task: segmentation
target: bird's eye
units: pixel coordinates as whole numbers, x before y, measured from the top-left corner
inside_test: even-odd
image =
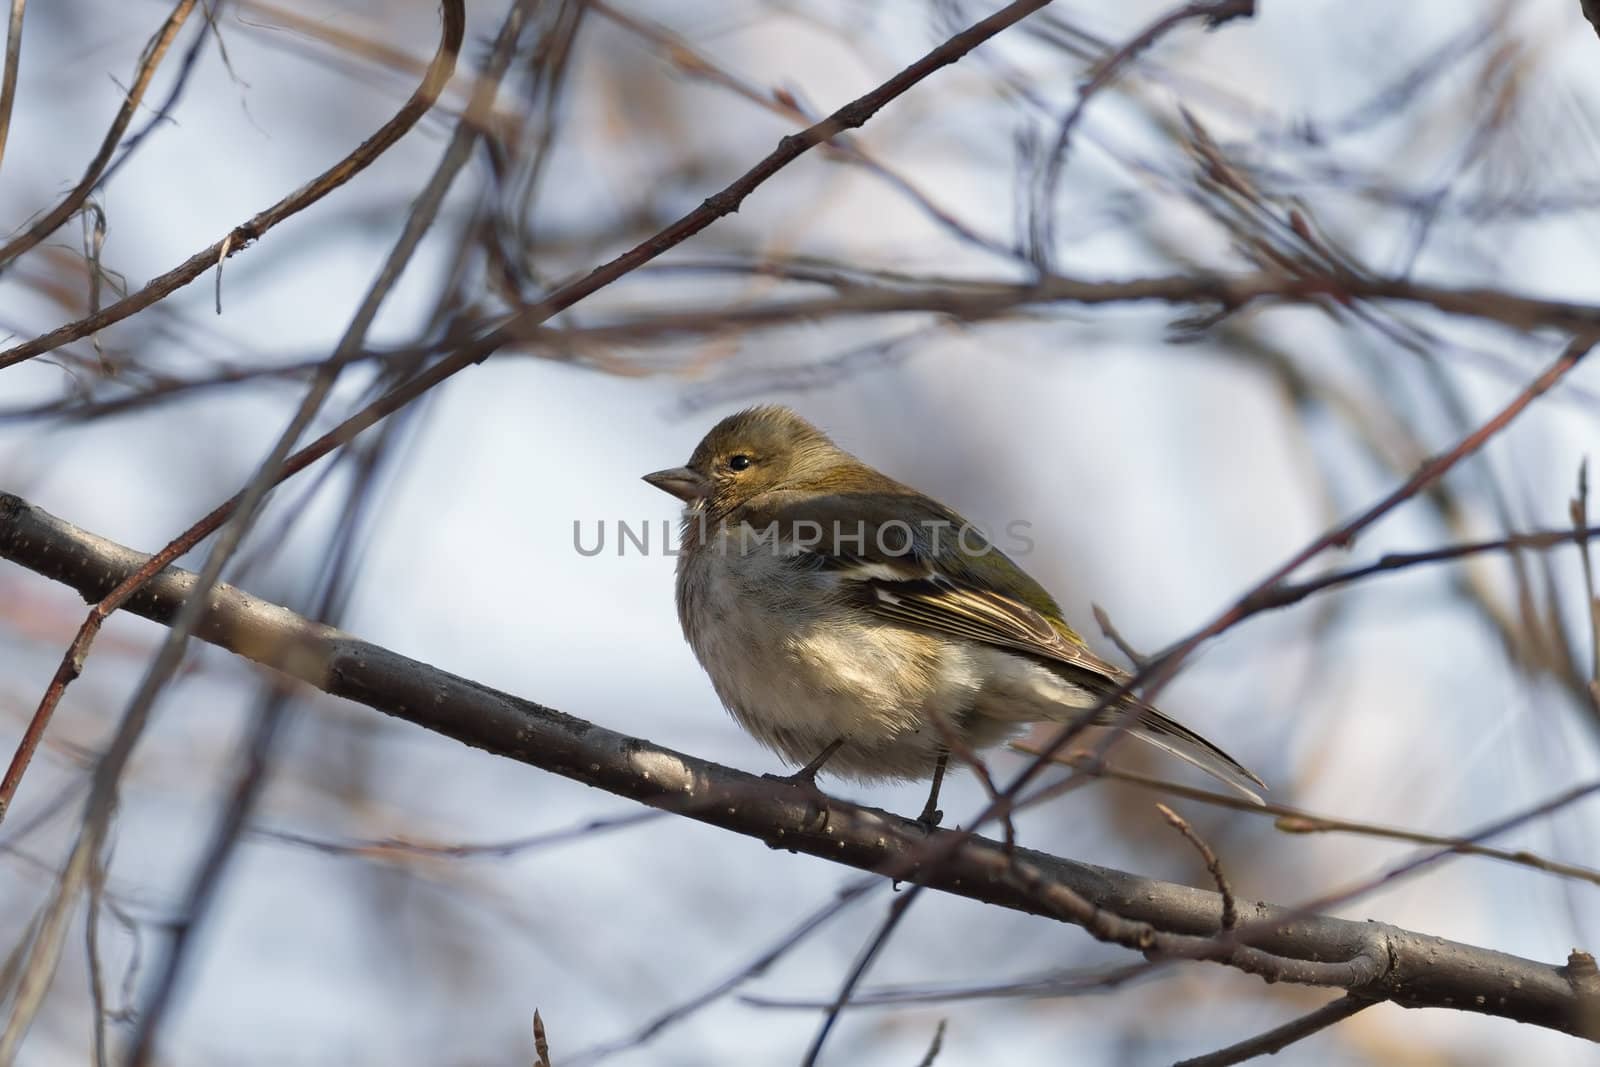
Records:
[[[748,454],[734,454],[728,459],[727,464],[728,468],[736,472],[743,471],[749,468],[752,464],[752,459]]]

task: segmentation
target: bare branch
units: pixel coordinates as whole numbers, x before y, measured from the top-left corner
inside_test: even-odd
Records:
[[[12,0],[9,16],[3,78],[0,78],[0,159],[2,159],[8,137],[15,96],[16,82],[20,64],[20,52],[26,0]]]
[[[195,5],[195,0],[179,0],[163,24],[147,44],[128,92],[100,146],[77,185],[59,202],[18,236],[0,247],[0,265],[8,264],[50,236],[79,210],[94,189],[140,103],[151,79]],[[15,31],[8,43],[8,60],[13,46],[20,47],[21,4],[13,4],[12,26]],[[8,61],[8,77],[15,78],[15,66]],[[0,355],[0,368],[10,364]]]
[[[927,1052],[919,1063],[918,1067],[933,1067],[941,1051],[947,1024],[947,1020],[941,1018],[937,1023],[933,1037]]]
[[[1161,958],[1212,960],[1278,980],[1345,988],[1410,1007],[1450,1007],[1495,1015],[1590,1037],[1600,1034],[1600,992],[1591,992],[1577,971],[1387,926],[1300,913],[1264,903],[1245,904],[1231,940],[1221,928],[1219,894],[1092,866],[1020,848],[1009,853],[1000,842],[940,830],[933,838],[960,841],[945,863],[912,867],[911,880],[935,889],[1081,925],[1094,936]],[[828,798],[823,829],[810,802],[769,781],[651,744],[428,667],[221,584],[213,588],[196,635],[320,687],[473,745],[644,803],[782,847],[869,871],[894,870],[916,855],[926,839],[920,825],[876,810]],[[95,597],[139,568],[146,557],[56,519],[14,496],[0,496],[0,554]],[[166,624],[176,617],[196,579],[190,573],[169,567],[130,602],[127,609]]]
[[[452,74],[464,31],[464,20],[458,2],[447,0],[442,4],[443,22],[440,46],[416,90],[392,117],[348,155],[308,183],[230,231],[225,236],[127,296],[90,315],[0,352],[0,370],[97,332],[152,305],[192,282],[226,256],[237,254],[275,226],[311,206],[359,174],[391,148],[433,107]],[[53,215],[30,228],[13,246],[38,233],[35,243],[51,232],[42,227]],[[26,249],[0,248],[0,263]],[[194,0],[185,0],[185,7],[192,7]]]
[[[1600,535],[1600,531],[1588,527],[1588,465],[1586,460],[1579,466],[1577,494],[1569,504],[1574,538],[1579,547],[1584,584],[1584,602],[1589,621],[1592,650],[1589,695],[1595,709],[1600,712],[1600,595],[1597,591],[1594,565],[1591,558],[1589,540],[1591,536]]]
[[[0,1066],[9,1067],[39,1009],[60,956],[67,923],[103,845],[119,792],[121,776],[148,722],[155,700],[179,665],[190,633],[204,613],[204,593],[216,582],[270,488],[277,483],[290,450],[328,396],[345,365],[359,352],[377,311],[417,247],[464,158],[465,148],[454,143],[408,216],[404,227],[332,354],[315,377],[295,413],[247,485],[234,500],[197,578],[197,595],[172,622],[168,635],[146,670],[95,770],[84,820],[53,893],[45,906],[39,935],[31,947],[4,1032],[0,1036]],[[461,0],[446,0],[439,48],[418,89],[367,144],[379,153],[425,115],[453,73],[466,21]],[[27,765],[29,736],[35,746],[63,690],[81,671],[88,644],[111,609],[99,603],[86,619],[39,706],[3,783],[14,789]],[[143,1017],[130,1062],[139,1067],[148,1061],[156,1012]],[[156,996],[165,997],[179,961],[175,945]],[[213,880],[232,844],[225,840],[210,853],[219,865],[198,877]],[[241,823],[252,792],[247,786],[240,794],[238,819]],[[195,900],[208,898],[202,884],[197,880]],[[125,598],[136,584],[119,591]]]
[[[1233,893],[1215,852],[1181,816],[1165,804],[1157,803],[1156,807],[1169,824],[1175,828],[1199,853],[1222,899],[1223,908],[1220,921],[1222,930],[1232,930],[1237,922],[1237,913]]]
[[[1291,834],[1347,833],[1445,848],[1456,854],[1481,856],[1600,886],[1600,870],[1555,861],[1523,849],[1512,850],[1493,847],[1461,836],[1451,836],[1329,816],[1271,802],[1258,804],[1233,794],[1217,792],[1112,767],[1088,755],[1068,753],[1055,760],[1087,776],[1121,781],[1159,792],[1254,815],[1274,817],[1277,830]],[[1600,781],[1592,780],[1564,790],[1538,805],[1538,810],[1565,807],[1600,792]],[[1049,800],[1056,787],[1049,787],[1024,802],[1029,806]],[[1025,742],[1014,742],[1011,747],[1026,754],[1038,755],[1043,749]]]
[[[59,701],[66,688],[81,674],[88,651],[105,620],[149,575],[132,575],[125,588],[113,590],[91,611],[71,643],[37,708],[0,783],[0,822],[3,818]],[[460,0],[446,2],[439,48],[420,85],[399,111],[340,166],[348,164],[370,148],[374,153],[367,161],[395,141],[427,112],[452,75],[464,30],[465,16]],[[183,554],[226,523],[248,495],[241,491],[173,541],[151,563],[151,573]],[[283,472],[271,484],[301,469],[290,460],[279,465]],[[352,350],[342,355],[347,362],[361,346],[359,337]],[[0,369],[8,365],[4,353],[0,353]]]
[[[1186,21],[1202,20],[1208,29],[1214,29],[1236,18],[1249,18],[1255,15],[1255,0],[1203,0],[1185,4],[1157,18],[1118,49],[1100,60],[1072,106],[1059,123],[1054,144],[1047,157],[1041,185],[1032,209],[1032,229],[1030,255],[1041,270],[1047,270],[1054,245],[1054,203],[1072,134],[1093,97],[1112,82],[1121,70],[1154,45],[1165,35]]]
[[[1175,1067],[1227,1067],[1259,1056],[1275,1054],[1296,1041],[1301,1040],[1354,1015],[1372,1005],[1373,1001],[1349,994],[1297,1019],[1269,1031],[1210,1054],[1181,1061]]]

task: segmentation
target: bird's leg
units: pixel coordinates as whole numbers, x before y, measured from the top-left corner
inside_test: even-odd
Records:
[[[822,793],[815,780],[818,773],[827,761],[833,756],[844,743],[845,739],[840,737],[831,742],[803,767],[789,775],[779,775],[767,774],[762,777],[775,781],[785,783],[806,793],[821,815],[819,829],[827,827],[827,818],[826,795]]]
[[[789,776],[789,780],[796,785],[808,782],[812,785],[816,785],[816,773],[822,769],[822,765],[833,758],[835,753],[846,743],[844,737],[834,737],[821,752],[816,753],[816,757]]]
[[[934,768],[930,792],[924,808],[916,821],[931,833],[940,823],[943,813],[936,806],[944,774],[948,763],[949,753],[948,749],[940,749]]]

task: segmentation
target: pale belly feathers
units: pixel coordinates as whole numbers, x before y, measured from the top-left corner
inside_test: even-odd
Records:
[[[1095,697],[1034,660],[996,648],[865,618],[835,598],[843,578],[827,571],[798,571],[769,544],[757,547],[735,567],[726,551],[711,550],[679,558],[678,599],[685,635],[725,706],[755,739],[798,765],[809,761],[838,738],[845,742],[826,764],[826,771],[865,780],[928,778],[945,741],[932,716],[938,715],[970,749],[983,749],[1005,740],[1027,723],[1063,719],[1095,704]]]

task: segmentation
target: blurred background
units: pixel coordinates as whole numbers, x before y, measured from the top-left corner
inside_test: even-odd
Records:
[[[1093,96],[1058,152],[1065,117],[1106,58],[1172,5],[1058,0],[760,187],[734,215],[466,372],[278,490],[225,577],[256,594],[307,611],[331,584],[337,626],[443,669],[652,741],[758,773],[782,769],[725,715],[679,633],[662,533],[677,509],[638,476],[682,461],[714,420],[754,401],[789,403],[864,459],[993,528],[1026,521],[1035,546],[1019,558],[1108,658],[1092,604],[1139,650],[1156,651],[1196,629],[1322,530],[1355,514],[1504,405],[1560,352],[1563,336],[1406,305],[1315,300],[1243,308],[1024,301],[974,317],[926,308],[855,314],[854,298],[1032,280],[1043,270],[1092,281],[1247,272],[1332,260],[1383,275],[1589,303],[1600,299],[1600,43],[1575,0],[1271,0],[1213,32],[1178,24]],[[831,999],[892,897],[875,890],[726,994],[646,1035],[649,1023],[738,974],[857,875],[643,808],[334,699],[297,691],[232,862],[197,933],[157,1042],[161,1064],[532,1064],[536,1008],[558,1065],[798,1063],[820,1015],[741,998]],[[659,230],[760,160],[783,136],[865,92],[995,6],[943,0],[548,0],[534,5],[473,159],[312,429],[319,433],[458,341]],[[1595,652],[1578,553],[1570,546],[1387,574],[1251,620],[1203,649],[1161,703],[1263,775],[1275,800],[1342,817],[1459,835],[1600,775],[1600,713],[1584,692]],[[0,486],[92,532],[152,552],[247,482],[346,327],[439,157],[511,4],[472,3],[460,68],[438,107],[368,169],[178,293],[123,322],[0,373]],[[6,347],[82,317],[184,260],[343,157],[400,107],[438,43],[434,3],[213,0],[181,25],[88,208],[0,275]],[[945,1021],[938,1063],[1160,1064],[1228,1045],[1330,999],[1207,964],[1174,965],[1122,986],[1092,980],[1133,957],[1068,926],[930,894],[914,906],[862,988],[907,993],[910,1002],[846,1012],[825,1063],[916,1064]],[[239,765],[267,678],[247,662],[195,644],[127,771],[92,955],[82,909],[21,1063],[82,1063],[127,1041]],[[146,0],[60,0],[27,8],[15,107],[0,169],[0,224],[18,233],[81,179],[170,5]],[[1436,487],[1305,572],[1516,531],[1569,528],[1580,460],[1599,451],[1600,367],[1584,366]],[[0,834],[0,957],[21,943],[77,832],[91,772],[164,632],[117,614],[71,687]],[[1367,892],[1338,911],[1552,962],[1600,940],[1600,889],[1529,868],[1462,856]],[[1287,1063],[1593,1063],[1591,1044],[1503,1020],[1382,1005],[1283,1052]],[[1240,896],[1291,904],[1372,879],[1415,847],[1361,835],[1283,834],[1268,818],[1170,800],[1215,848]],[[1085,861],[1206,887],[1205,868],[1141,789],[1103,781],[1021,815],[1022,843]],[[0,565],[0,747],[8,757],[85,610],[70,589]],[[1557,861],[1594,866],[1594,801],[1567,806],[1495,840]],[[824,789],[901,813],[918,810],[925,786],[861,786],[823,778]],[[985,799],[968,773],[946,785],[946,822],[962,823]],[[1121,745],[1118,765],[1200,784],[1183,768]],[[618,524],[650,528],[650,551],[618,550]],[[1025,757],[997,751],[990,766],[1004,782]]]

